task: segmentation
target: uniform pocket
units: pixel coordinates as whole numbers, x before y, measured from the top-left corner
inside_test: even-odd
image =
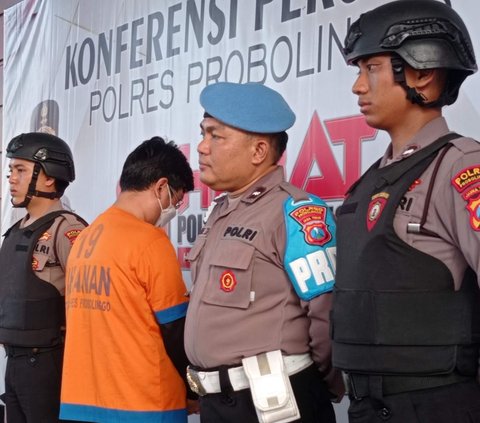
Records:
[[[245,309],[249,307],[252,287],[253,258],[255,250],[253,246],[239,241],[231,240],[225,240],[218,243],[215,253],[212,256],[210,262],[209,279],[203,300],[208,304]]]
[[[190,264],[190,270],[191,278],[192,282],[195,281],[196,273],[197,273],[198,261],[199,256],[205,244],[206,240],[204,237],[197,237],[194,245],[187,254],[185,258]]]

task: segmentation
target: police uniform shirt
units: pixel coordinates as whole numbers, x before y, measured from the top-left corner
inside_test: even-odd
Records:
[[[435,178],[426,221],[423,228],[439,236],[428,236],[407,231],[407,223],[420,223],[426,203],[426,198],[433,171],[440,155],[439,155],[421,176],[412,185],[398,206],[394,221],[395,230],[399,237],[410,245],[421,251],[433,256],[445,263],[453,275],[456,291],[460,287],[465,270],[469,265],[478,275],[480,272],[480,143],[470,138],[462,137],[451,141],[453,145],[442,160]],[[421,129],[403,149],[398,156],[391,158],[391,146],[387,151],[380,164],[381,167],[402,159],[429,145],[440,137],[450,132],[444,118],[437,118]]]
[[[85,225],[77,219],[74,215],[68,214],[57,216],[51,227],[46,230],[40,237],[37,243],[33,254],[32,263],[32,268],[38,277],[45,281],[50,283],[56,287],[63,297],[65,294],[65,270],[67,259],[74,241]],[[48,212],[64,210],[60,202],[50,208]],[[20,226],[23,228],[28,216],[22,219]]]
[[[279,167],[258,181],[239,198],[229,201],[226,195],[218,200],[189,255],[193,285],[185,328],[185,348],[191,363],[204,369],[214,368],[223,365],[239,365],[242,358],[268,351],[281,349],[285,355],[311,353],[320,370],[327,375],[327,382],[338,381],[330,367],[331,357],[331,345],[329,337],[329,312],[331,308],[331,293],[320,295],[307,303],[300,300],[286,274],[283,261],[286,240],[285,219],[283,213],[283,204],[288,195],[279,185],[284,181],[283,168]],[[340,392],[341,388],[330,386],[331,392]]]

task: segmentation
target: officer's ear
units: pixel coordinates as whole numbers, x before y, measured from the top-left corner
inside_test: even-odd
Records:
[[[423,69],[417,70],[407,66],[405,70],[407,85],[413,88],[423,96],[428,101],[434,101],[439,97],[445,84],[446,74],[442,69]]]
[[[52,177],[46,175],[45,182],[44,181],[45,186],[54,188],[55,190],[55,183],[56,179]]]
[[[264,162],[268,157],[271,149],[271,145],[268,138],[264,136],[260,135],[255,135],[255,139],[253,141],[253,147],[252,164],[258,165]]]

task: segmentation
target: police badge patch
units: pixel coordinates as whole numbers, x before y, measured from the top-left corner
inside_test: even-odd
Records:
[[[478,196],[471,197],[468,201],[468,203],[466,207],[470,214],[470,224],[472,228],[476,231],[480,231],[480,195],[476,195]]]
[[[236,278],[234,274],[231,270],[225,270],[220,277],[220,288],[225,292],[229,292],[233,291],[237,283]]]
[[[305,237],[305,242],[311,245],[318,245],[323,246],[333,238],[326,222],[326,207],[319,205],[311,204],[307,205],[301,206],[291,212],[290,211],[290,216],[298,222]]]
[[[389,197],[389,194],[385,192],[376,193],[372,198],[367,211],[367,218],[366,222],[368,231],[371,231],[375,225],[384,209],[386,204]]]

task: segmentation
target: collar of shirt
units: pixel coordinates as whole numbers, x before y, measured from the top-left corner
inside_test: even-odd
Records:
[[[392,157],[392,147],[390,143],[380,163],[380,167],[383,167],[404,159],[408,157],[415,152],[433,143],[439,138],[449,132],[449,128],[444,117],[439,117],[434,119],[428,123],[419,131],[415,135],[404,147],[400,153],[394,157]]]
[[[40,217],[42,217],[48,214],[48,213],[60,210],[64,210],[64,208],[61,203],[60,201],[54,201],[54,202],[50,208]],[[25,227],[25,222],[29,219],[29,215],[28,213],[22,218],[22,223],[21,221],[20,226],[21,228]]]

